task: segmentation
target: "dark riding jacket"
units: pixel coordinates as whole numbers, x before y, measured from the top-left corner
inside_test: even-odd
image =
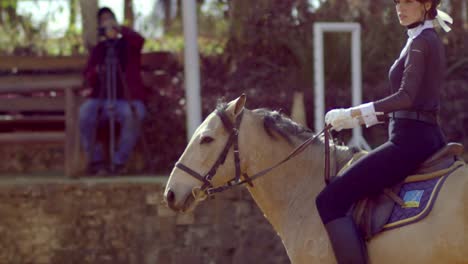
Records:
[[[418,26],[420,27],[427,26],[421,31],[416,33],[416,36],[411,36],[411,28],[409,31],[410,39],[406,48],[395,62],[389,71],[390,87],[391,95],[375,102],[374,101],[375,112],[381,112],[388,113],[400,110],[405,110],[427,112],[438,112],[440,107],[440,92],[446,67],[445,53],[443,44],[433,27],[431,21],[426,21],[426,24]],[[418,28],[413,29],[418,31]]]

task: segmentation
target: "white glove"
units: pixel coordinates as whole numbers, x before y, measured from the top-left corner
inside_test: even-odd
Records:
[[[357,118],[353,118],[351,115],[351,109],[349,108],[345,109],[341,108],[337,109],[334,109],[327,112],[325,116],[325,122],[327,125],[330,124],[332,125],[332,129],[339,131],[343,129],[351,129],[359,126],[359,121]]]

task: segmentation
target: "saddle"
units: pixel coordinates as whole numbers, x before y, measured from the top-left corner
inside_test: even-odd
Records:
[[[446,177],[457,168],[465,164],[461,158],[463,151],[463,145],[456,143],[449,143],[434,154],[421,164],[414,174],[406,178],[403,182],[385,190],[380,194],[376,196],[363,199],[354,204],[348,213],[354,219],[364,238],[368,240],[379,233],[394,228],[400,227],[404,225],[416,222],[427,216]],[[360,153],[343,168],[345,168],[366,154]],[[423,205],[419,208],[421,198],[423,198]],[[419,190],[414,191],[413,187]],[[423,192],[427,193],[422,197]],[[399,215],[399,219],[394,215]],[[416,201],[413,197],[417,197]],[[409,215],[412,211],[413,215]],[[400,220],[405,218],[406,216],[406,220]]]

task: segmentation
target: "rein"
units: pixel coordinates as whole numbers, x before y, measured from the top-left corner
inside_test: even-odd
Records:
[[[331,135],[330,130],[332,126],[330,125],[326,125],[324,129],[322,131],[324,134],[324,139],[325,157],[324,176],[324,180],[327,186],[331,181],[330,170],[330,143],[329,145]]]
[[[325,137],[325,157],[324,180],[327,185],[330,181],[330,148],[329,144],[330,136],[330,131],[331,125],[327,125],[317,134],[307,139],[288,154],[285,158],[273,165],[249,177],[246,173],[242,173],[243,180],[241,180],[240,160],[238,140],[239,129],[243,114],[243,110],[237,117],[234,124],[233,124],[224,112],[225,111],[217,110],[216,113],[221,120],[226,130],[231,132],[223,150],[216,161],[208,172],[203,176],[178,161],[174,166],[185,172],[204,183],[202,186],[196,188],[192,191],[195,198],[199,200],[203,200],[208,197],[246,183],[253,187],[253,181],[265,175],[274,169],[285,163],[301,153],[316,139],[323,133]],[[225,161],[229,150],[232,145],[234,152],[235,177],[219,187],[213,187],[211,181],[217,170]]]

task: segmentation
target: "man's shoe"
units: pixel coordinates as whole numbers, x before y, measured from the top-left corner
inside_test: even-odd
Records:
[[[108,171],[106,168],[105,164],[102,162],[94,162],[90,164],[89,164],[86,170],[86,174],[92,176],[104,176],[108,175]]]
[[[113,169],[111,171],[112,175],[121,175],[126,174],[127,170],[126,172],[126,166],[123,164],[114,164]]]

